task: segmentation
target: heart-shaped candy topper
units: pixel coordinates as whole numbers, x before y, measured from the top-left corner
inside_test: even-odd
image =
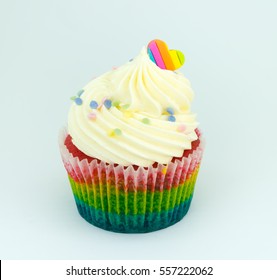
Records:
[[[179,68],[183,65],[185,61],[185,57],[183,53],[181,51],[177,50],[169,50],[165,42],[164,42],[160,40],[156,39],[154,40],[153,40],[149,43],[147,48],[148,54],[150,58],[156,65],[162,69],[173,70],[175,70]]]

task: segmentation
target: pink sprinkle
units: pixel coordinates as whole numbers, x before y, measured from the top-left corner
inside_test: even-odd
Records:
[[[101,102],[98,106],[98,108],[96,109],[100,110],[104,104],[104,103],[107,98],[108,97],[104,97]]]
[[[115,70],[119,67],[115,66],[114,66],[113,65],[112,70]]]
[[[101,100],[103,101],[99,104],[98,109],[99,109],[103,106],[105,101],[106,101],[107,97],[105,97]]]
[[[177,129],[179,132],[184,132],[186,130],[186,126],[183,124],[182,124],[178,126]]]
[[[91,112],[91,113],[88,114],[88,118],[91,120],[96,120],[97,117],[96,114]]]

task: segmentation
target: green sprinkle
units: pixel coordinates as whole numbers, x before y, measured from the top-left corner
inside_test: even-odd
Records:
[[[129,108],[130,106],[130,104],[126,104],[120,107],[125,110]]]
[[[84,90],[82,89],[78,91],[77,96],[79,97],[83,94]]]
[[[114,107],[118,107],[120,104],[120,102],[118,101],[113,101],[112,104]]]
[[[114,129],[114,131],[115,135],[119,136],[122,135],[122,131],[118,128]]]
[[[142,121],[142,123],[146,124],[150,124],[150,120],[148,118],[144,118],[140,121]]]
[[[69,99],[72,100],[74,101],[77,97],[75,96],[73,96]]]

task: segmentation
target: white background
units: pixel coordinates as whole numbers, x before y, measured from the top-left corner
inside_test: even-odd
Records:
[[[80,260],[25,260],[7,260],[2,262],[1,267],[1,279],[6,280],[13,280],[17,279],[28,280],[37,280],[35,279],[46,280],[53,279],[53,274],[55,278],[61,280],[76,279],[89,280],[93,279],[97,280],[101,279],[122,279],[126,280],[141,279],[155,280],[182,279],[181,275],[186,273],[189,274],[191,270],[188,271],[179,269],[181,267],[198,267],[197,272],[201,267],[204,275],[183,276],[185,279],[220,280],[246,279],[257,280],[265,279],[268,280],[276,280],[277,276],[276,266],[277,260],[204,260],[136,260]],[[110,276],[112,274],[107,275],[107,267],[111,270],[117,270],[119,275]],[[85,266],[87,275],[75,276],[77,268],[80,275]],[[96,273],[96,269],[105,269],[106,275],[103,275],[101,270],[98,277]],[[127,273],[130,275],[120,275],[122,265]],[[94,269],[94,275],[88,275],[88,267],[90,270]],[[139,269],[141,270],[136,272],[138,276],[131,276],[136,271],[133,269]],[[144,273],[141,269],[149,269],[149,273]],[[173,267],[179,267],[175,272]],[[205,275],[205,268],[207,274],[212,274],[213,276],[209,275]],[[209,267],[212,267],[212,273]],[[75,270],[71,269],[72,265]],[[71,275],[67,275],[68,271]]]
[[[0,142],[1,167],[0,196],[0,259],[277,259],[277,172],[276,167],[277,145],[276,119],[277,93],[276,78],[277,74],[276,1],[235,0],[231,1],[209,0],[185,1],[181,0],[155,1],[141,0],[137,1],[43,0],[0,0],[0,106],[1,133]],[[154,233],[133,235],[112,233],[97,228],[84,221],[77,212],[63,165],[60,158],[57,140],[59,130],[66,122],[71,97],[93,77],[110,70],[112,66],[121,65],[138,54],[142,47],[157,37],[167,42],[169,47],[182,50],[187,60],[181,71],[190,79],[195,92],[195,98],[192,109],[196,112],[206,139],[206,149],[191,209],[185,218],[174,226]]]

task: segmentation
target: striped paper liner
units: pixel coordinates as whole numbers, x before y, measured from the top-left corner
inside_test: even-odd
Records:
[[[167,165],[159,164],[155,167],[140,167],[136,168],[132,166],[126,167],[95,160],[88,162],[87,159],[80,160],[72,155],[63,143],[68,134],[65,128],[60,133],[59,142],[62,159],[67,172],[72,190],[79,213],[88,222],[98,227],[111,231],[127,233],[141,233],[155,231],[172,225],[181,220],[185,215],[189,209],[193,194],[201,159],[203,152],[203,141],[200,134],[200,145],[187,157],[171,162]]]

